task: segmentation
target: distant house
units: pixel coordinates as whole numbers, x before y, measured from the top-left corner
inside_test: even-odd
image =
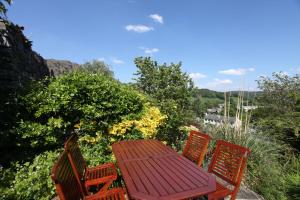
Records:
[[[216,108],[209,108],[211,109],[207,109],[207,113],[213,114],[214,113],[218,113],[218,109]]]
[[[220,113],[222,110],[222,108],[220,107],[216,107],[208,109],[207,108],[207,113],[214,114]]]
[[[220,104],[218,104],[218,107],[222,109],[223,107],[224,109],[224,103]]]
[[[241,120],[237,119],[233,117],[226,118],[223,116],[215,114],[212,114],[206,113],[204,119],[204,124],[210,124],[218,126],[225,123],[227,121],[232,128],[240,128],[241,126]]]
[[[250,111],[248,110],[253,110],[259,107],[257,106],[242,106],[242,107],[245,111],[246,112]]]

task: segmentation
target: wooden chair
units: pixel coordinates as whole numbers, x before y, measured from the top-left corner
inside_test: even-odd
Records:
[[[51,173],[51,177],[55,184],[57,194],[60,200],[77,200],[81,199],[88,200],[125,200],[125,191],[121,188],[117,188],[105,191],[100,191],[95,194],[90,195],[86,195],[83,191],[82,185],[78,183],[76,176],[73,170],[66,151],[63,151],[58,160],[54,165]]]
[[[100,190],[100,191],[104,191],[108,189],[112,182],[117,179],[117,172],[114,164],[112,163],[108,163],[101,165],[89,168],[87,167],[86,162],[83,157],[80,150],[78,143],[78,136],[74,133],[65,143],[64,147],[68,155],[68,158],[70,162],[76,178],[79,183],[83,185],[83,192],[88,195],[89,188],[92,186],[96,186],[103,185]]]
[[[215,150],[210,164],[208,170],[209,173],[212,173],[221,179],[223,183],[217,182],[216,191],[208,195],[209,200],[213,199],[217,199],[224,198],[229,195],[231,196],[230,200],[235,200],[237,193],[238,193],[244,171],[248,157],[250,154],[250,149],[237,145],[222,140],[218,140],[216,146]],[[229,186],[225,186],[224,182],[225,183]]]
[[[197,165],[202,166],[203,161],[207,150],[208,144],[211,138],[209,135],[202,133],[201,132],[192,130],[189,136],[182,154],[184,156],[190,160],[196,163]]]

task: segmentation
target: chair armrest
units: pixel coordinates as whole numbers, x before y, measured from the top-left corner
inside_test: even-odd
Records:
[[[114,163],[106,163],[104,164],[92,167],[87,168],[87,171],[92,171],[106,168],[110,168],[110,167],[114,169],[115,171],[116,168]]]

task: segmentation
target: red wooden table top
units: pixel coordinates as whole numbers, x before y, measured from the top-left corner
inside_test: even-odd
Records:
[[[143,199],[152,200],[156,199],[163,200],[172,200],[183,199],[207,194],[216,190],[216,181],[214,177],[195,164],[179,154],[171,148],[156,140],[134,140],[130,141],[122,141],[112,145],[113,152],[116,158],[128,191],[130,198],[137,199]]]

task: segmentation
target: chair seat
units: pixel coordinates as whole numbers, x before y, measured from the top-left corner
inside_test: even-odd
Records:
[[[88,196],[83,199],[87,200],[125,200],[125,193],[123,189],[121,188],[115,188],[110,190],[109,190],[102,194],[97,194]]]
[[[231,194],[232,194],[233,191],[221,184],[217,182],[216,183],[216,191],[212,193],[208,194],[208,199],[223,198]]]
[[[88,168],[85,174],[85,179],[84,179],[86,187],[87,186],[96,185],[100,183],[106,182],[108,180],[116,180],[117,178],[117,172],[114,164],[112,163],[108,163],[106,164],[94,167]]]

